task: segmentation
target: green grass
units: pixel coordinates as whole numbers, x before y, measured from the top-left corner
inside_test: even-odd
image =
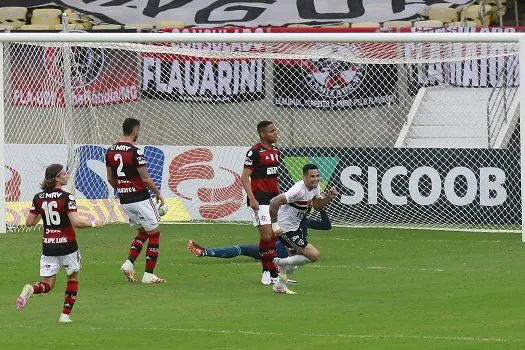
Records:
[[[456,232],[374,229],[334,229],[329,232],[311,231],[310,241],[322,252],[320,261],[299,270],[294,276],[300,282],[292,288],[298,295],[274,295],[269,287],[260,284],[260,265],[249,258],[241,257],[232,260],[194,257],[186,250],[185,243],[190,238],[206,246],[219,246],[258,242],[256,229],[247,226],[211,225],[163,225],[161,231],[161,251],[156,271],[158,275],[167,278],[168,283],[159,285],[128,284],[119,270],[135,232],[129,225],[116,225],[97,230],[77,230],[84,265],[80,275],[78,300],[72,314],[73,324],[58,324],[65,284],[64,273],[59,274],[56,289],[48,295],[34,296],[22,312],[16,310],[15,301],[23,285],[38,280],[41,233],[12,233],[0,236],[0,349],[56,348],[73,345],[75,349],[139,349],[144,348],[195,349],[435,349],[525,349],[525,306],[525,247],[517,234],[461,233]],[[137,270],[142,271],[144,262],[143,254],[136,264]]]

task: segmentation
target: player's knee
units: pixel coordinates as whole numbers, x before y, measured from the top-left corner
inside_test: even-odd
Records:
[[[318,261],[320,257],[320,255],[319,251],[315,250],[314,251],[310,251],[307,257],[312,263]]]
[[[270,230],[262,229],[259,231],[260,235],[260,239],[264,241],[269,242],[272,240],[273,236],[273,232],[270,226]]]

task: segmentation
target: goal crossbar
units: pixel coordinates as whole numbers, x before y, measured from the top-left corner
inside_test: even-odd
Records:
[[[374,43],[385,42],[421,42],[426,43],[449,42],[512,42],[516,43],[525,38],[525,33],[314,33],[272,33],[0,33],[0,42],[128,42],[132,43],[153,42],[205,43],[209,42],[226,43],[230,42],[237,43],[270,43],[274,42],[289,43],[324,43],[328,42],[349,43],[353,42],[357,43],[370,42]]]

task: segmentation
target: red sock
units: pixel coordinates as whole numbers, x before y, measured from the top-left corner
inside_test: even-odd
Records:
[[[149,235],[149,242],[147,246],[146,253],[146,263],[145,272],[152,273],[156,265],[157,260],[159,252],[160,237],[160,233],[161,232],[157,231]]]
[[[48,293],[51,289],[48,283],[41,281],[34,284],[33,285],[33,293],[35,294],[39,294]]]
[[[69,315],[71,312],[77,297],[78,285],[78,281],[68,281],[67,284],[65,294],[64,302],[63,313]]]
[[[261,262],[263,269],[263,271],[269,271],[269,266],[266,256],[268,248],[268,242],[265,241],[261,239],[259,242],[259,250],[261,258]]]
[[[268,268],[272,277],[276,277],[278,276],[277,269],[272,260],[278,256],[277,251],[277,239],[273,236],[272,239],[268,244],[268,249],[267,253],[268,261]]]
[[[142,249],[144,242],[148,239],[148,235],[147,234],[143,232],[139,232],[133,241],[131,245],[131,247],[128,254],[128,259],[132,262],[134,262],[140,253]]]

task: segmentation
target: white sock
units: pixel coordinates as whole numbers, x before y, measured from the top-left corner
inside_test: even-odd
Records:
[[[285,271],[288,278],[297,270],[298,266],[294,265],[289,265],[285,267]]]
[[[279,259],[279,265],[281,266],[298,265],[304,265],[312,262],[305,256],[303,255],[295,255],[285,258],[283,258]]]
[[[276,287],[274,288],[286,288],[286,284],[282,281],[281,280],[280,278],[277,278],[277,280],[274,286]]]

